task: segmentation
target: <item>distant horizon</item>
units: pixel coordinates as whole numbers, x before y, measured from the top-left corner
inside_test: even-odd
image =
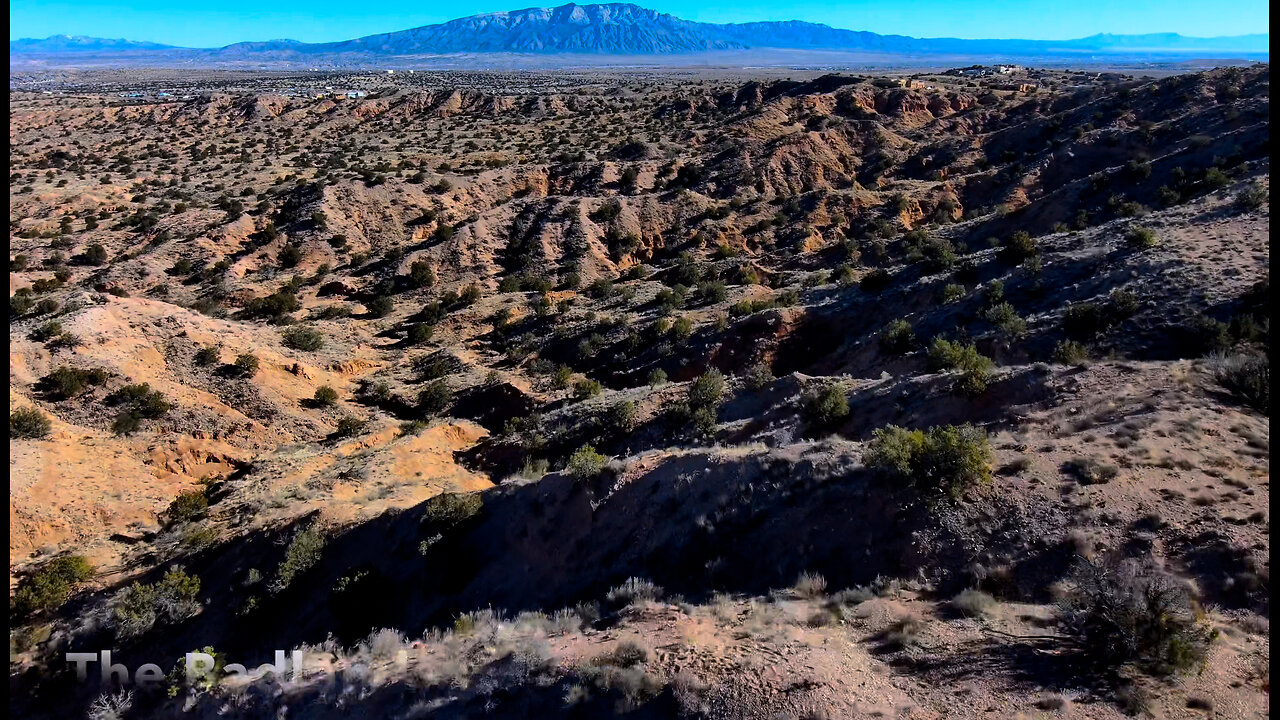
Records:
[[[1224,14],[1218,4],[1205,2],[1179,3],[1175,7],[1151,0],[1142,0],[1118,7],[1100,0],[1041,3],[1032,14],[1023,2],[960,0],[905,3],[876,0],[828,5],[794,3],[786,11],[751,3],[722,7],[667,0],[628,3],[691,21],[717,24],[798,21],[823,24],[839,29],[929,39],[1068,41],[1099,35],[1142,35],[1175,34],[1190,38],[1222,38],[1268,34],[1269,4],[1250,0]],[[331,1],[292,6],[293,0],[281,0],[270,13],[242,0],[196,0],[179,8],[157,0],[142,0],[124,9],[108,0],[58,0],[54,2],[12,0],[10,14],[11,42],[65,36],[152,43],[195,49],[211,49],[239,43],[290,40],[310,44],[334,42],[448,22],[469,16],[562,6],[564,2],[498,7],[494,0],[465,0],[448,6],[457,9],[448,16],[419,12],[346,14],[367,9]],[[379,8],[420,8],[398,0],[389,0]],[[993,33],[968,32],[964,29],[994,28]],[[931,29],[955,29],[959,32],[939,33]],[[1054,33],[1033,32],[1053,27]]]

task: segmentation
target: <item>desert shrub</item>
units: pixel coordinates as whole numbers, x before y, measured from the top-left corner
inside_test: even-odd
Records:
[[[468,306],[472,305],[480,299],[481,295],[481,289],[477,283],[471,283],[462,289],[458,296],[458,303],[463,306]]]
[[[994,597],[984,592],[971,588],[963,591],[951,599],[950,606],[959,613],[968,616],[980,616],[985,614],[995,603]]]
[[[649,580],[635,577],[630,577],[620,585],[613,588],[605,595],[606,602],[616,607],[624,607],[638,602],[659,600],[663,594],[663,590]]]
[[[298,532],[291,540],[284,557],[277,568],[275,575],[268,585],[269,592],[279,593],[289,586],[295,579],[317,564],[321,559],[326,542],[326,538],[318,522],[313,524]]]
[[[203,515],[208,506],[208,499],[203,489],[185,491],[181,493],[171,502],[166,511],[166,516],[171,523],[182,523],[197,519]]]
[[[966,291],[964,286],[956,283],[949,283],[943,287],[940,296],[941,303],[950,304],[958,301],[964,298]]]
[[[424,260],[415,260],[410,266],[408,278],[412,287],[417,288],[431,287],[436,281],[436,274],[434,270],[428,262]]]
[[[286,290],[282,290],[261,298],[255,298],[246,303],[243,310],[244,315],[251,317],[257,317],[280,318],[301,308],[301,303],[293,292]]]
[[[648,659],[648,651],[642,646],[632,640],[623,640],[617,644],[613,650],[607,654],[596,658],[596,664],[612,665],[618,667],[631,667],[645,663]]]
[[[453,391],[442,377],[431,382],[418,393],[418,410],[427,416],[436,416],[444,413],[452,403],[454,398]]]
[[[87,247],[84,253],[84,262],[90,265],[99,266],[106,264],[108,257],[107,251],[103,245],[99,243],[93,243]]]
[[[1127,242],[1136,247],[1145,249],[1154,247],[1159,244],[1159,238],[1156,232],[1150,228],[1138,226],[1134,226],[1127,231],[1125,238]]]
[[[573,390],[574,396],[579,399],[585,399],[596,396],[602,392],[602,384],[598,381],[588,378],[581,378],[574,383]]]
[[[874,293],[879,292],[888,287],[892,280],[892,276],[888,271],[883,268],[876,268],[863,277],[859,282],[859,286],[863,291]]]
[[[895,354],[903,354],[911,351],[916,346],[916,337],[910,323],[904,319],[896,319],[888,324],[880,334],[880,344],[886,351]]]
[[[429,323],[415,323],[409,327],[406,336],[409,343],[413,345],[420,345],[429,341],[432,337],[434,333],[434,326]]]
[[[161,621],[179,622],[192,616],[199,611],[200,579],[176,568],[167,572],[159,583],[153,584],[135,582],[121,591],[113,598],[111,610],[112,623],[119,635],[128,638],[144,634]]]
[[[825,579],[822,575],[805,572],[800,575],[792,588],[796,595],[802,598],[816,598],[825,595],[827,587],[827,583]]]
[[[752,365],[747,371],[744,377],[745,386],[752,390],[760,390],[770,385],[775,379],[768,365],[762,362],[759,362]]]
[[[939,271],[951,268],[956,260],[956,254],[949,240],[941,237],[929,237],[919,248],[930,270]]]
[[[1269,357],[1265,355],[1240,355],[1217,360],[1214,371],[1217,382],[1245,403],[1265,413],[1269,413]]]
[[[39,570],[19,581],[12,600],[12,608],[19,617],[25,617],[37,612],[45,612],[55,610],[63,605],[70,597],[76,585],[91,578],[94,570],[86,558],[79,555],[67,555],[55,558]]]
[[[647,384],[652,387],[656,387],[667,382],[668,377],[666,372],[660,368],[654,368],[648,375],[647,380]]]
[[[256,356],[250,353],[241,353],[235,360],[232,365],[236,373],[242,377],[253,377],[257,372],[260,366],[260,361]]]
[[[629,401],[622,401],[612,406],[609,411],[608,416],[608,420],[609,424],[623,432],[631,432],[636,428],[638,421],[636,403]]]
[[[122,436],[130,435],[142,428],[142,418],[138,415],[128,411],[124,411],[117,415],[112,424],[112,430],[114,434]]]
[[[848,417],[850,410],[848,401],[844,388],[838,385],[831,384],[808,396],[805,403],[805,414],[808,421],[814,428],[829,428],[838,424]]]
[[[717,368],[711,368],[692,382],[688,391],[687,400],[690,407],[694,409],[712,407],[718,407],[723,398],[726,386],[723,374]]]
[[[43,412],[36,408],[20,408],[11,412],[10,421],[10,438],[32,439],[46,437],[51,430],[52,424],[50,420]]]
[[[117,406],[124,406],[126,410],[143,418],[154,419],[162,416],[170,410],[171,405],[162,393],[149,387],[148,383],[126,385],[108,395],[104,400],[108,405]]]
[[[1210,167],[1205,170],[1202,181],[1205,186],[1212,190],[1222,189],[1230,184],[1230,178],[1220,168],[1214,167]]]
[[[464,521],[476,516],[483,508],[483,496],[478,493],[443,493],[429,499],[424,505],[424,513],[421,520],[425,530],[432,533],[440,533],[455,527]]]
[[[44,342],[54,338],[63,333],[63,326],[58,320],[50,320],[33,329],[30,334],[31,339],[40,342]]]
[[[314,351],[320,349],[324,343],[324,337],[320,332],[312,328],[302,327],[291,327],[282,332],[282,341],[285,346],[295,350],[308,351]]]
[[[339,396],[337,391],[328,385],[318,387],[314,393],[313,399],[315,404],[320,407],[331,407],[336,404]]]
[[[1089,360],[1089,353],[1087,347],[1080,343],[1073,340],[1061,340],[1054,349],[1053,356],[1053,362],[1064,365],[1081,365],[1085,363]]]
[[[387,296],[380,296],[370,300],[365,304],[366,310],[373,318],[383,318],[390,314],[394,308],[394,302],[392,298]]]
[[[1119,288],[1115,288],[1109,295],[1109,310],[1111,315],[1116,319],[1121,319],[1129,317],[1136,313],[1139,308],[1139,302],[1138,297],[1135,293]]]
[[[566,365],[560,365],[552,372],[551,383],[553,388],[558,389],[565,389],[570,386],[573,376],[572,368]]]
[[[1094,458],[1079,457],[1068,461],[1062,466],[1065,472],[1073,476],[1082,484],[1088,485],[1108,483],[1118,476],[1120,470],[1116,466],[1103,463]]]
[[[993,325],[1004,335],[1010,338],[1017,338],[1025,335],[1027,328],[1025,320],[1020,317],[1012,305],[1007,302],[1000,302],[986,309],[984,313],[985,319]]]
[[[285,268],[290,268],[294,267],[300,262],[303,257],[303,251],[297,244],[286,244],[280,251],[277,256],[280,267]]]
[[[1062,602],[1060,621],[1066,634],[1074,639],[1084,658],[1100,669],[1115,671],[1123,666],[1131,666],[1148,673],[1166,675],[1189,671],[1203,666],[1209,646],[1218,633],[1200,615],[1187,590],[1172,577],[1154,568],[1130,560],[1117,563],[1082,563],[1073,578],[1071,590]]]
[[[1250,210],[1259,208],[1267,202],[1268,196],[1266,190],[1257,182],[1251,184],[1237,194],[1235,201],[1237,207],[1246,210]]]
[[[890,650],[901,650],[918,644],[920,633],[924,625],[923,621],[917,616],[912,615],[900,619],[889,626],[883,634],[884,648]]]
[[[1101,308],[1093,303],[1084,302],[1074,304],[1066,308],[1063,314],[1063,325],[1064,331],[1070,338],[1087,340],[1092,338],[1106,328],[1106,318]]]
[[[957,497],[970,488],[990,481],[992,456],[986,432],[967,424],[959,426],[948,425],[931,427],[927,431],[907,429],[891,425],[876,430],[863,455],[863,462],[870,468],[892,479],[925,491],[940,491]]]
[[[359,434],[366,426],[367,422],[363,419],[352,416],[344,416],[338,420],[334,435],[339,438],[352,437]]]
[[[964,394],[975,395],[984,392],[989,382],[991,373],[994,368],[994,361],[979,353],[975,345],[949,341],[943,338],[935,338],[929,349],[929,364],[936,370],[949,370],[958,371],[960,375],[955,387]]]
[[[194,356],[194,362],[199,366],[208,366],[216,364],[220,358],[220,351],[222,349],[218,346],[205,346],[198,349]]]
[[[608,458],[594,449],[592,445],[585,445],[574,451],[566,465],[566,470],[569,474],[578,479],[588,479],[598,476],[604,469],[608,462]]]
[[[1216,319],[1201,315],[1195,315],[1182,326],[1182,334],[1185,339],[1185,344],[1195,355],[1202,356],[1217,353],[1224,353],[1231,349],[1233,342],[1229,325]]]
[[[139,429],[143,420],[159,418],[168,412],[172,405],[159,391],[151,389],[148,383],[127,385],[108,395],[104,401],[110,406],[124,406],[113,422],[112,429],[117,435],[127,435]]]
[[[42,389],[55,399],[63,400],[76,396],[84,392],[89,386],[104,384],[108,378],[108,373],[101,369],[81,369],[63,365],[41,379]]]
[[[999,257],[1003,260],[1015,264],[1019,264],[1030,259],[1038,254],[1038,245],[1028,232],[1020,230],[1015,232],[1005,240],[999,253]]]
[[[29,292],[25,293],[16,293],[10,296],[10,313],[12,317],[19,317],[24,315],[31,311],[35,305],[35,301],[31,296]]]

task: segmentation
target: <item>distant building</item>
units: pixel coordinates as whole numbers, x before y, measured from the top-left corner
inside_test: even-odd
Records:
[[[345,94],[348,99],[354,99],[363,98],[367,96],[367,92],[362,90],[353,90],[349,91]]]

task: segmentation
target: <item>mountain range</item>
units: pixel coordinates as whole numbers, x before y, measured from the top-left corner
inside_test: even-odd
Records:
[[[800,21],[779,21],[724,24],[694,22],[627,3],[580,5],[573,3],[553,8],[536,8],[476,15],[442,23],[337,42],[305,43],[289,39],[237,43],[219,48],[182,48],[154,43],[67,36],[10,41],[11,58],[99,56],[168,59],[178,62],[254,60],[307,60],[462,54],[499,54],[672,55],[765,49],[935,55],[943,54],[1030,57],[1045,55],[1133,54],[1174,55],[1196,54],[1257,59],[1268,55],[1268,34],[1210,38],[1187,37],[1173,33],[1134,35],[1100,34],[1073,40],[1058,41],[1005,39],[918,38],[833,28],[827,25]]]

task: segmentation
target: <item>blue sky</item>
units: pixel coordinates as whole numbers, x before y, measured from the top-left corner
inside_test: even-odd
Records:
[[[863,0],[856,2],[799,2],[656,0],[636,3],[688,19],[710,22],[799,19],[850,29],[928,37],[1066,39],[1104,32],[1123,34],[1170,32],[1203,37],[1267,32],[1269,14],[1266,0],[1221,1],[1189,0],[1085,0],[1037,2],[1028,0]],[[396,0],[356,3],[346,0],[23,0],[10,0],[10,39],[65,34],[144,40],[196,47],[221,46],[235,41],[289,38],[311,42],[339,40],[440,22],[476,13],[518,9],[541,4],[536,0],[459,0],[449,3]],[[568,0],[543,0],[542,5],[559,5]]]

